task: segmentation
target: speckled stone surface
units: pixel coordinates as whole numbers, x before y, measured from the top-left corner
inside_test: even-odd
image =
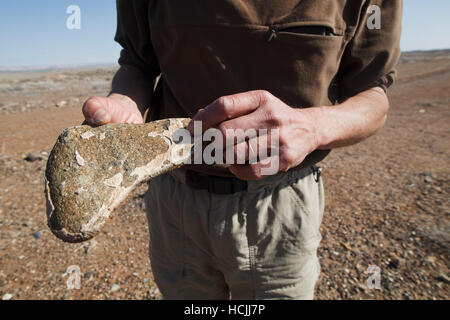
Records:
[[[101,229],[113,210],[123,202],[136,186],[158,175],[183,165],[190,158],[191,142],[174,143],[174,133],[179,134],[181,129],[186,127],[191,119],[167,119],[144,124],[110,124],[98,127],[82,126],[68,128],[60,135],[48,159],[45,176],[48,224],[52,232],[59,238],[67,242],[78,242],[89,240]]]

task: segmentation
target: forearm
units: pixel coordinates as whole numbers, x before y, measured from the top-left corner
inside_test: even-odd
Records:
[[[137,68],[130,66],[121,66],[119,70],[116,73],[112,81],[112,88],[109,97],[119,99],[126,103],[135,103],[142,115],[143,115],[150,105],[153,90],[154,80],[149,78]]]
[[[374,134],[384,126],[389,108],[389,101],[383,89],[376,87],[359,94],[338,105],[313,108],[309,109],[312,117],[315,121],[318,149],[330,149],[348,146],[355,144]]]

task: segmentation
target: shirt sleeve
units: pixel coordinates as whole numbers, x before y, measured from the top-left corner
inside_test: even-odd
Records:
[[[358,25],[353,36],[347,46],[342,57],[337,79],[337,83],[339,91],[339,100],[342,101],[363,91],[377,86],[382,88],[386,91],[394,82],[396,74],[395,68],[400,56],[400,41],[403,0],[371,0],[366,2],[362,9]],[[379,7],[380,26],[375,19],[377,13]]]
[[[150,27],[148,19],[149,1],[139,0],[116,0],[117,10],[117,29],[115,37],[115,41],[120,44],[122,48],[118,62],[121,66],[126,65],[130,65],[139,69],[154,80],[160,73],[159,63],[154,51],[151,40]]]

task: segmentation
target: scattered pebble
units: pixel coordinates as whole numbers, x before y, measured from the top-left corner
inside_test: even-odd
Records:
[[[408,300],[412,300],[413,299],[410,294],[410,293],[406,291],[406,292],[403,293],[403,295],[404,299]]]
[[[424,177],[424,182],[428,183],[432,183],[433,181],[430,176],[429,177],[428,175]]]
[[[111,287],[110,292],[115,292],[119,290],[120,289],[120,285],[119,284],[115,284]]]
[[[12,299],[13,295],[9,293],[7,293],[3,295],[2,300],[8,300]]]
[[[450,278],[446,275],[442,273],[438,276],[437,280],[440,281],[444,282],[448,284],[450,283]]]
[[[31,152],[33,153],[28,153],[24,159],[25,160],[29,162],[33,162],[37,161],[46,160],[46,157],[40,153],[36,152]]]
[[[57,103],[56,104],[57,107],[59,108],[63,107],[67,105],[67,101],[63,100],[64,101],[61,101]]]
[[[392,259],[391,259],[388,266],[391,268],[397,269],[403,267],[405,263],[405,259],[401,258],[394,258]]]
[[[436,257],[432,256],[429,256],[425,258],[425,262],[426,261],[434,265],[436,262]]]

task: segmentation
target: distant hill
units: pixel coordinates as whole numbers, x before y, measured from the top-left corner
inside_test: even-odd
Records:
[[[83,69],[102,68],[106,68],[117,67],[117,63],[93,63],[89,64],[82,64],[54,65],[32,66],[14,66],[10,67],[6,66],[0,66],[0,72],[14,73],[15,72],[47,72],[67,70],[77,69],[78,70]]]
[[[419,61],[426,60],[449,59],[450,57],[450,49],[439,49],[441,50],[419,51],[413,51],[403,52],[400,59],[400,63],[406,63]]]
[[[47,65],[39,66],[14,66],[10,67],[4,66],[0,66],[0,72],[8,73],[21,72],[48,72],[65,70],[78,69],[106,68],[117,67],[117,63],[92,63],[90,64]],[[446,59],[450,58],[450,49],[438,49],[440,50],[420,51],[411,51],[403,52],[400,59],[400,63],[405,63],[419,61],[423,60]]]

